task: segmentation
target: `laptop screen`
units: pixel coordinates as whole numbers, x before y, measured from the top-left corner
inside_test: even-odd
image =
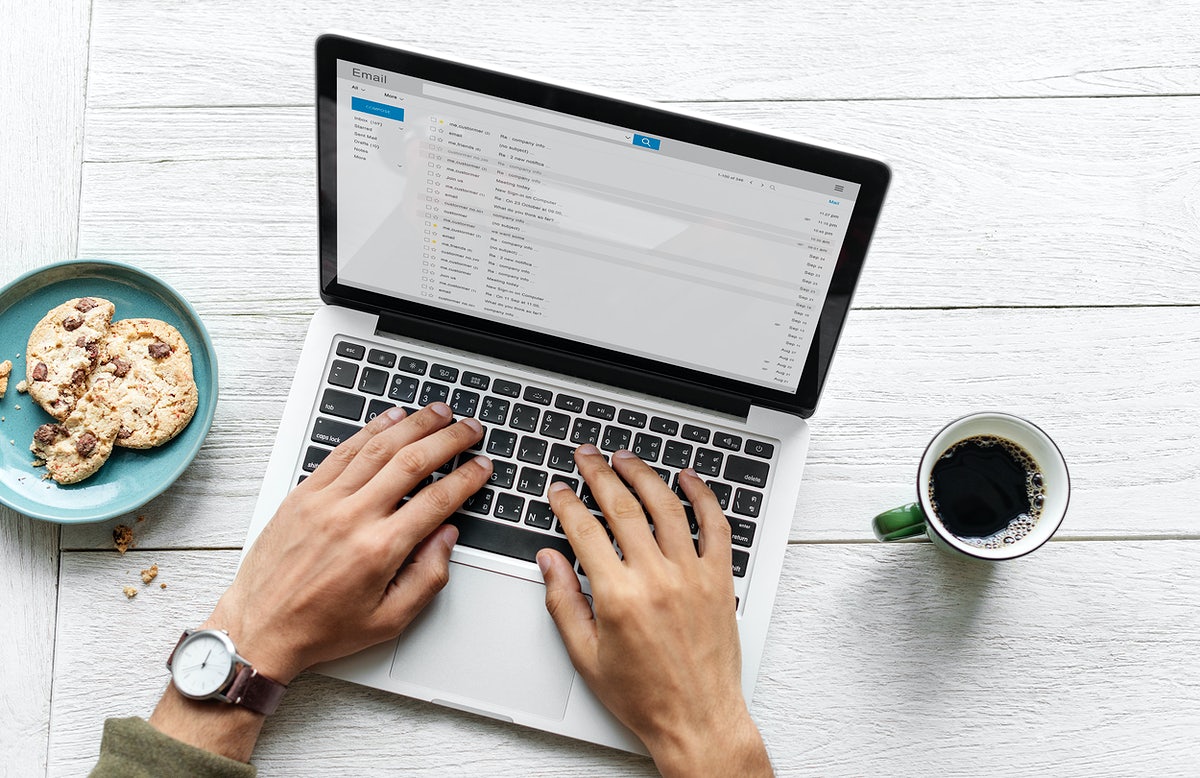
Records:
[[[856,180],[736,153],[634,123],[613,123],[466,88],[446,80],[337,57],[333,70],[336,189],[336,277],[339,285],[624,354],[789,395],[797,394],[862,187]]]

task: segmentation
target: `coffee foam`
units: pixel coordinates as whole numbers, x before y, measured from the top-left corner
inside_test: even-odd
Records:
[[[962,542],[977,548],[994,549],[1015,544],[1030,533],[1042,516],[1045,499],[1045,486],[1041,468],[1033,457],[1020,445],[1008,439],[993,435],[976,435],[956,442],[942,453],[938,460],[952,455],[956,450],[969,443],[974,443],[983,447],[999,445],[1021,465],[1026,473],[1026,488],[1031,508],[1029,512],[1018,515],[1003,530],[985,537],[966,537],[955,535]],[[934,498],[932,479],[928,488],[929,503],[936,515],[939,511],[937,502]]]

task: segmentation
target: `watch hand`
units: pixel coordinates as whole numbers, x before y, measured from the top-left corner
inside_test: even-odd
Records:
[[[200,665],[200,667],[205,667],[207,663],[208,658],[211,656],[212,650],[211,648]]]

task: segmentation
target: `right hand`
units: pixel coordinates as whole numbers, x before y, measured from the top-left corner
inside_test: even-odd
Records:
[[[552,484],[549,494],[551,505],[591,582],[594,610],[582,593],[579,580],[569,562],[557,551],[544,549],[537,558],[547,585],[546,602],[574,665],[597,697],[646,744],[663,775],[771,775],[771,768],[761,737],[749,714],[741,688],[741,662],[731,567],[731,529],[714,494],[693,470],[683,470],[678,481],[694,507],[700,527],[698,552],[694,545],[681,501],[650,467],[629,451],[614,452],[612,470],[594,446],[584,445],[575,452],[575,462],[602,510],[623,555],[618,556],[604,528],[568,486]],[[642,508],[653,518],[654,533]]]

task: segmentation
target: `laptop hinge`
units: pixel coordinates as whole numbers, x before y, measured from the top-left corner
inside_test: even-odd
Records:
[[[697,406],[743,419],[748,416],[751,402],[743,396],[664,375],[635,369],[591,356],[583,357],[564,350],[542,345],[518,342],[476,330],[442,323],[407,314],[385,312],[380,314],[378,332],[415,338],[449,347],[481,354],[606,385],[620,387],[690,405]]]

